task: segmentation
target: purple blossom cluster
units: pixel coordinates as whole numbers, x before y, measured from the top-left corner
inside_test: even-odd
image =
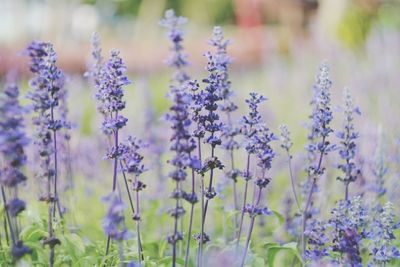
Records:
[[[261,116],[259,112],[259,106],[262,102],[267,101],[265,97],[256,93],[252,92],[249,96],[245,101],[248,106],[249,111],[248,115],[243,116],[241,123],[241,134],[244,138],[244,148],[247,153],[247,157],[246,168],[243,172],[242,176],[245,180],[245,184],[242,208],[240,220],[237,237],[237,246],[239,243],[242,231],[244,216],[245,212],[245,208],[247,204],[247,198],[249,182],[253,177],[253,175],[250,171],[251,163],[251,156],[255,154],[258,158],[258,156],[262,157],[261,153],[264,152],[259,150],[263,146],[268,146],[269,140],[269,130],[264,124]],[[272,155],[269,146],[269,150],[268,154]],[[266,166],[258,166],[262,168]],[[259,151],[260,155],[257,154]]]
[[[301,240],[303,254],[306,250],[305,232],[307,227],[307,220],[312,217],[313,211],[311,208],[313,204],[313,195],[317,190],[317,184],[318,178],[324,174],[323,159],[327,154],[335,149],[335,145],[330,143],[328,139],[329,136],[333,131],[330,125],[333,118],[331,108],[330,89],[332,85],[332,82],[329,78],[329,70],[326,65],[322,65],[319,70],[315,83],[313,87],[314,96],[311,102],[312,106],[312,113],[310,117],[311,121],[310,132],[308,136],[309,143],[307,144],[306,149],[308,153],[309,165],[307,169],[308,177],[307,181],[304,183],[305,193],[305,204],[302,213],[302,227]]]
[[[53,223],[57,210],[61,219],[63,216],[63,210],[61,207],[58,192],[58,161],[57,132],[64,128],[68,128],[70,124],[61,117],[57,120],[58,109],[60,103],[60,99],[64,94],[64,85],[65,77],[62,71],[56,65],[57,57],[52,44],[38,41],[32,41],[24,52],[31,58],[30,69],[34,76],[30,81],[31,92],[29,92],[28,97],[32,102],[35,115],[33,120],[36,130],[35,144],[37,145],[38,153],[40,157],[40,164],[41,170],[38,176],[46,179],[46,193],[40,197],[40,200],[48,203],[48,236],[43,242],[44,245],[50,246],[49,266],[53,266],[54,262],[54,247],[60,243],[60,240],[56,238]]]
[[[271,181],[268,172],[272,166],[272,161],[275,156],[275,153],[271,146],[271,142],[277,140],[277,138],[262,121],[260,114],[258,112],[258,104],[266,100],[262,95],[258,95],[254,93],[250,93],[250,97],[247,101],[250,110],[249,117],[244,117],[245,132],[248,139],[246,147],[248,154],[254,153],[256,157],[256,165],[258,168],[258,175],[257,175],[254,183],[253,198],[252,204],[246,203],[246,199],[243,200],[245,204],[242,211],[241,224],[240,223],[239,234],[240,234],[243,223],[243,214],[248,212],[250,219],[250,224],[245,247],[240,266],[244,266],[249,245],[254,226],[256,215],[271,215],[272,213],[269,209],[261,204],[263,191]],[[249,179],[246,179],[246,187],[247,187]],[[245,187],[245,195],[247,191]],[[240,235],[238,237],[238,243],[239,241]]]
[[[126,125],[128,119],[121,115],[120,113],[125,107],[125,102],[123,99],[124,94],[123,87],[131,83],[124,74],[126,68],[122,60],[119,56],[119,51],[113,50],[110,54],[110,59],[106,62],[102,68],[102,71],[99,77],[99,84],[95,84],[98,90],[95,96],[99,103],[98,109],[104,116],[104,120],[102,124],[102,129],[104,133],[109,135],[113,133],[114,135],[122,128]]]
[[[166,62],[170,67],[175,69],[175,72],[173,76],[173,80],[181,84],[190,79],[184,68],[188,65],[187,56],[184,52],[184,49],[182,44],[183,40],[183,32],[181,26],[187,23],[186,17],[176,16],[174,10],[170,9],[165,12],[164,18],[160,21],[160,25],[168,29],[168,37],[171,42],[171,48],[170,46],[171,53],[169,57]]]
[[[387,202],[382,209],[377,212],[373,221],[371,227],[369,234],[369,238],[371,239],[371,254],[372,258],[370,266],[379,265],[384,265],[396,259],[400,259],[400,252],[399,248],[395,246],[396,237],[394,233],[395,230],[400,228],[400,224],[395,218],[394,211],[394,207],[391,202]]]
[[[355,161],[356,151],[356,144],[355,142],[359,135],[355,130],[354,123],[354,114],[361,114],[358,108],[354,107],[351,96],[348,89],[345,89],[344,94],[344,102],[345,106],[343,112],[345,117],[343,125],[344,127],[343,131],[339,131],[336,135],[340,140],[339,150],[339,154],[344,163],[339,164],[337,168],[342,171],[343,175],[337,178],[337,179],[345,184],[345,199],[348,200],[348,187],[351,182],[355,182],[357,178],[360,173],[360,169],[356,165]]]
[[[348,200],[341,200],[331,212],[332,216],[328,223],[331,228],[332,226],[332,251],[340,253],[341,257],[336,261],[340,264],[347,264],[351,266],[362,266],[361,251],[361,243],[367,234],[367,210],[363,204],[360,196],[356,196]]]
[[[11,253],[14,259],[18,260],[26,254],[30,253],[31,249],[24,244],[20,237],[20,223],[17,216],[26,209],[26,203],[19,198],[19,189],[27,178],[23,172],[23,168],[27,161],[27,158],[24,151],[29,142],[25,132],[25,126],[23,120],[23,115],[26,111],[19,103],[19,90],[17,85],[11,83],[6,86],[3,94],[0,99],[0,151],[4,159],[4,164],[0,171],[0,180],[2,199],[6,216],[7,225],[6,226],[11,236],[12,246]]]
[[[108,236],[114,240],[118,241],[127,240],[129,236],[129,233],[125,225],[125,218],[124,214],[125,206],[120,197],[114,192],[103,198],[103,201],[109,204],[109,207],[106,216],[104,217],[103,224],[104,231]]]
[[[104,219],[103,229],[107,236],[106,255],[109,253],[111,240],[118,242],[120,260],[123,261],[124,257],[122,242],[126,240],[131,236],[126,228],[124,212],[125,205],[122,199],[118,179],[119,170],[122,174],[124,183],[132,214],[132,219],[136,225],[136,230],[137,248],[139,260],[139,267],[144,259],[141,237],[140,224],[141,220],[140,207],[140,198],[139,193],[146,188],[146,184],[141,181],[140,177],[146,170],[140,150],[146,146],[142,141],[130,135],[125,142],[121,142],[120,130],[126,126],[128,119],[121,114],[125,107],[126,103],[124,99],[124,87],[131,83],[125,73],[127,69],[117,50],[111,50],[109,61],[103,62],[102,52],[99,35],[95,33],[92,37],[92,49],[93,63],[90,70],[86,72],[86,76],[91,78],[97,90],[95,96],[98,101],[98,111],[103,115],[103,120],[101,129],[108,139],[110,145],[104,158],[113,160],[112,191],[105,199],[109,204],[108,212]],[[131,191],[135,192],[133,197]]]

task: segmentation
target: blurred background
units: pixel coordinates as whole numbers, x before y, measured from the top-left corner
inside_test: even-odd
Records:
[[[166,9],[173,8],[176,13],[189,19],[185,29],[184,45],[191,65],[189,71],[193,78],[200,80],[206,76],[204,52],[210,49],[207,43],[214,25],[222,26],[226,37],[234,41],[227,51],[233,58],[231,73],[232,86],[236,94],[236,101],[240,108],[236,115],[238,120],[243,113],[244,101],[251,90],[264,94],[269,100],[262,110],[272,130],[278,133],[278,124],[286,123],[293,135],[295,152],[302,153],[308,130],[304,127],[310,113],[309,103],[312,95],[312,87],[319,65],[324,62],[330,66],[333,83],[332,94],[333,106],[342,105],[342,89],[347,85],[363,115],[355,120],[361,134],[360,149],[363,153],[366,172],[373,163],[373,154],[381,139],[385,157],[394,162],[395,154],[400,159],[400,123],[398,118],[400,109],[400,0],[140,0],[0,0],[0,78],[10,71],[15,71],[20,75],[23,93],[28,90],[29,71],[27,58],[20,54],[31,40],[40,40],[52,42],[58,55],[58,65],[68,74],[68,83],[70,118],[74,125],[71,142],[76,176],[94,180],[110,172],[96,167],[101,160],[105,150],[105,142],[100,130],[101,118],[96,112],[96,106],[93,96],[95,88],[82,77],[90,61],[90,38],[94,30],[100,34],[105,59],[112,48],[119,49],[128,67],[129,76],[134,83],[126,88],[128,127],[123,131],[143,138],[155,145],[152,151],[163,156],[154,160],[164,163],[169,158],[162,153],[168,149],[168,133],[163,129],[167,127],[160,119],[171,103],[165,97],[172,71],[164,64],[170,50],[165,30],[158,25]],[[86,205],[80,205],[82,213],[75,218],[91,236],[102,235],[100,226],[95,227],[86,219],[92,216],[100,218],[105,211],[96,211]],[[103,187],[77,179],[77,183],[82,183],[87,197],[97,204],[99,196],[109,191],[109,177],[102,177]],[[286,174],[285,159],[278,157],[276,177],[281,177],[278,186],[289,190]],[[271,204],[276,207],[282,199],[282,189],[271,192]],[[398,203],[398,183],[394,183],[389,193],[394,203]],[[165,170],[156,167],[147,175],[165,178]],[[342,117],[335,109],[334,129],[341,127]],[[334,189],[329,185],[335,182],[334,178],[325,183],[330,195],[337,199]],[[302,174],[302,162],[298,157],[295,163],[298,173]],[[398,179],[398,166],[390,173],[391,180]],[[156,192],[158,186],[149,185],[149,192]],[[145,194],[144,198],[152,198],[152,194]],[[149,162],[153,167],[159,163]],[[152,154],[147,159],[152,162]]]
[[[27,69],[19,65],[21,59],[15,58],[15,54],[22,50],[31,39],[43,39],[55,43],[63,69],[69,72],[83,72],[89,50],[89,39],[92,32],[97,31],[101,33],[105,48],[115,47],[122,50],[132,72],[144,72],[162,68],[167,47],[158,22],[166,9],[173,8],[177,13],[189,18],[187,45],[193,63],[198,64],[213,25],[222,25],[235,43],[231,51],[239,65],[245,64],[254,67],[277,54],[290,59],[296,47],[306,45],[318,35],[323,46],[334,44],[357,53],[362,53],[371,35],[375,34],[382,35],[382,31],[397,31],[400,27],[400,1],[396,0],[213,0],[53,0],[0,0],[0,73],[4,73],[7,68],[17,68],[23,71]]]

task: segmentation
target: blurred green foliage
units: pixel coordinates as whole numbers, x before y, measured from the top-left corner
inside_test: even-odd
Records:
[[[164,9],[174,9],[179,14],[184,14],[191,17],[192,20],[196,20],[196,16],[200,20],[206,20],[207,23],[211,24],[234,23],[234,1],[230,0],[205,0],[199,1],[177,0],[165,0],[161,1],[154,1],[154,5],[164,5]],[[116,13],[117,16],[128,17],[134,17],[138,16],[141,7],[145,0],[110,0],[115,7]],[[82,0],[83,3],[93,5],[103,2],[98,0]]]
[[[352,4],[344,13],[343,18],[341,22],[338,26],[338,34],[339,38],[343,43],[351,48],[357,48],[364,44],[366,40],[371,29],[372,24],[374,17],[373,15],[359,7]]]

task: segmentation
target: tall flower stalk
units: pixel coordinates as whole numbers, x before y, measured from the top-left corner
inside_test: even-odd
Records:
[[[7,222],[8,230],[11,236],[12,245],[11,253],[14,260],[18,260],[26,254],[30,253],[31,249],[25,245],[20,238],[20,227],[18,219],[18,215],[24,210],[26,205],[24,201],[19,198],[19,186],[27,179],[22,170],[27,161],[24,149],[29,142],[25,134],[25,128],[22,117],[25,112],[24,108],[20,106],[18,98],[19,96],[19,90],[16,85],[11,83],[6,85],[4,92],[0,99],[0,151],[4,159],[4,165],[0,170],[0,179],[2,199]]]
[[[289,172],[290,179],[293,196],[297,206],[298,210],[301,211],[301,208],[296,188],[296,182],[293,174],[292,165],[292,156],[290,150],[293,144],[291,140],[290,133],[286,125],[280,125],[279,129],[280,129],[281,140],[281,144],[280,146],[285,150],[288,162]]]
[[[325,65],[321,65],[314,87],[313,111],[310,117],[312,122],[311,125],[311,131],[308,137],[309,143],[306,148],[310,155],[314,155],[316,157],[311,157],[312,160],[307,170],[308,174],[308,179],[307,183],[311,184],[305,200],[305,205],[303,209],[302,220],[301,240],[303,255],[306,249],[305,234],[304,234],[307,224],[307,220],[309,217],[309,209],[311,205],[313,193],[315,192],[318,178],[322,176],[324,172],[323,164],[323,157],[336,148],[327,140],[333,130],[329,127],[333,117],[331,109],[330,96],[329,90],[332,83],[329,78],[329,68]]]
[[[189,162],[185,163],[180,166],[171,161],[172,165],[183,170],[190,166],[191,172],[191,193],[185,193],[181,187],[181,181],[177,181],[170,173],[170,177],[176,181],[176,187],[171,196],[176,199],[175,212],[171,211],[171,215],[175,218],[175,223],[177,224],[177,216],[182,216],[175,214],[181,204],[179,199],[183,198],[191,204],[189,224],[185,257],[185,266],[188,266],[190,251],[190,242],[192,230],[194,214],[194,205],[199,201],[195,192],[195,172],[199,167],[199,162],[192,152],[196,147],[195,141],[191,137],[189,130],[190,123],[190,105],[193,82],[189,81],[189,76],[186,72],[185,69],[188,64],[187,60],[187,56],[184,52],[183,45],[183,33],[181,26],[187,22],[186,18],[176,16],[173,10],[166,10],[164,18],[160,21],[160,25],[168,29],[168,34],[171,44],[170,49],[171,53],[167,61],[168,65],[175,70],[171,82],[170,89],[171,87],[170,95],[174,106],[170,108],[171,112],[167,117],[172,123],[172,128],[174,132],[173,140],[179,144],[177,148],[173,145],[170,149],[176,152],[176,157],[188,157]],[[168,238],[173,247],[173,264],[176,265],[176,243],[179,239],[179,230],[174,228],[174,234]],[[183,124],[177,123],[181,116],[186,120]],[[188,151],[184,151],[185,147],[179,147],[183,142]],[[177,135],[181,135],[179,138]]]
[[[246,257],[250,242],[254,226],[256,216],[261,215],[270,215],[271,213],[267,207],[261,205],[262,192],[265,187],[270,183],[271,178],[267,177],[267,172],[271,167],[272,161],[275,156],[275,152],[271,149],[270,142],[276,140],[275,135],[269,131],[268,127],[261,126],[257,133],[255,134],[254,139],[254,146],[256,150],[257,164],[260,173],[257,178],[254,185],[254,192],[253,197],[252,204],[248,203],[244,206],[243,211],[244,213],[248,213],[250,218],[250,224],[247,235],[246,242],[240,266],[243,267],[245,263]]]
[[[110,135],[113,144],[106,156],[109,159],[113,161],[112,192],[116,192],[117,182],[117,178],[119,161],[122,155],[123,150],[119,142],[119,130],[125,126],[127,122],[127,119],[119,113],[125,108],[125,106],[123,87],[131,83],[124,74],[126,68],[117,50],[112,50],[110,54],[110,59],[99,69],[99,73],[96,77],[95,84],[98,91],[95,96],[99,103],[98,109],[103,114],[104,118],[102,125],[102,129],[105,134]],[[106,249],[106,255],[108,255],[110,243],[112,236],[108,234]]]
[[[197,141],[197,155],[200,165],[196,171],[200,174],[201,206],[201,217],[203,222],[204,207],[205,201],[205,183],[204,178],[205,174],[202,170],[202,142],[204,138],[205,134],[205,118],[203,114],[204,103],[205,93],[203,90],[199,90],[199,85],[196,80],[189,83],[191,90],[192,103],[190,107],[192,112],[191,117],[192,121],[196,123],[195,128],[192,133],[192,135]],[[202,266],[203,244],[209,241],[208,236],[204,232],[204,225],[205,224],[201,223],[201,232],[194,236],[198,243],[197,266]]]
[[[31,60],[30,70],[35,76],[30,81],[30,85],[33,90],[29,93],[28,97],[32,100],[34,111],[37,113],[33,120],[36,127],[36,143],[39,150],[39,154],[41,158],[41,172],[38,176],[47,178],[47,193],[39,199],[49,204],[48,211],[48,237],[44,240],[44,244],[50,247],[49,265],[53,267],[54,261],[54,247],[61,242],[55,237],[53,223],[57,208],[60,218],[64,217],[59,200],[57,178],[58,180],[58,160],[57,137],[57,132],[69,124],[61,119],[56,119],[56,109],[59,105],[59,98],[64,86],[64,76],[62,72],[56,65],[56,54],[51,43],[33,41],[27,48],[26,53],[30,56]]]
[[[221,27],[214,27],[212,37],[209,42],[216,50],[215,57],[217,58],[216,62],[219,63],[215,66],[221,71],[219,75],[221,76],[220,81],[219,89],[222,102],[219,106],[221,112],[225,113],[225,122],[222,128],[222,147],[228,152],[230,161],[230,166],[229,170],[226,170],[226,177],[232,180],[234,209],[235,211],[239,210],[237,192],[237,179],[240,175],[241,172],[235,167],[234,151],[240,148],[239,144],[236,140],[236,137],[240,134],[240,130],[234,124],[232,116],[233,112],[237,110],[237,105],[232,100],[233,94],[234,94],[231,88],[231,83],[229,79],[228,68],[231,63],[231,58],[227,53],[227,46],[231,43],[229,39],[225,39]],[[235,235],[238,228],[238,218],[236,213],[234,217]]]
[[[358,169],[355,162],[356,150],[356,144],[355,142],[359,135],[355,130],[354,123],[354,114],[361,114],[358,108],[354,107],[352,99],[349,90],[346,88],[344,91],[344,106],[343,110],[344,116],[343,130],[337,133],[337,135],[340,140],[339,150],[339,154],[344,163],[338,165],[339,170],[344,174],[336,179],[344,183],[345,187],[345,200],[349,200],[349,187],[350,183],[355,182],[360,172],[359,167]]]
[[[389,170],[388,165],[386,161],[385,148],[384,150],[385,143],[383,139],[383,134],[381,128],[379,128],[378,133],[378,137],[377,144],[375,150],[374,157],[372,165],[372,172],[374,176],[373,182],[370,184],[368,189],[374,193],[375,193],[377,199],[380,201],[387,192],[385,185],[385,179],[387,175]],[[382,205],[379,202],[377,206]]]
[[[129,136],[124,148],[124,152],[122,156],[121,162],[123,162],[121,169],[132,176],[132,187],[135,193],[136,208],[133,207],[133,202],[130,194],[128,195],[133,213],[132,219],[136,222],[137,244],[139,262],[139,266],[143,257],[142,254],[142,248],[140,227],[141,217],[140,211],[139,192],[143,190],[147,186],[143,182],[139,180],[139,176],[146,170],[142,162],[143,157],[140,153],[140,151],[144,146],[143,142],[131,136]]]
[[[217,194],[214,188],[213,183],[216,169],[222,169],[224,167],[218,157],[215,155],[216,147],[222,144],[221,135],[223,124],[221,121],[218,108],[221,103],[223,91],[229,83],[227,75],[227,68],[229,60],[224,51],[221,51],[221,46],[228,45],[221,39],[222,35],[220,28],[215,28],[210,44],[216,48],[216,52],[206,52],[207,64],[206,69],[209,75],[203,81],[206,85],[204,89],[196,93],[194,97],[195,99],[194,116],[198,126],[195,132],[199,142],[202,138],[206,144],[210,145],[211,151],[211,156],[203,160],[200,172],[201,176],[201,188],[202,194],[201,198],[202,206],[201,231],[198,237],[199,244],[198,265],[202,267],[203,249],[203,244],[210,239],[204,231],[207,213],[210,200],[214,198]],[[205,183],[205,176],[209,172],[209,177],[207,189]],[[199,147],[199,159],[201,152]]]
[[[171,139],[171,143],[170,150],[174,152],[175,154],[169,162],[174,168],[169,174],[169,176],[175,183],[175,188],[171,195],[171,196],[175,201],[175,207],[168,212],[174,219],[173,235],[168,236],[168,241],[172,246],[173,266],[176,266],[177,250],[177,242],[183,239],[182,233],[178,229],[178,220],[186,213],[182,205],[182,199],[185,194],[183,188],[183,182],[186,178],[187,174],[186,170],[189,168],[196,168],[197,163],[192,158],[190,154],[196,147],[195,142],[191,137],[189,130],[191,122],[189,118],[189,107],[191,98],[190,95],[180,88],[175,86],[171,85],[171,90],[169,95],[173,103],[170,109],[170,113],[167,114],[166,118],[171,124],[171,128],[173,132]]]
[[[247,203],[248,189],[249,182],[253,176],[250,171],[251,165],[251,155],[257,154],[257,142],[256,138],[259,130],[261,130],[263,126],[261,116],[258,109],[260,104],[265,101],[267,101],[265,97],[256,93],[252,92],[249,97],[246,101],[247,106],[248,104],[249,111],[248,115],[244,116],[241,123],[241,132],[245,139],[245,149],[247,153],[247,157],[246,168],[243,174],[243,178],[245,179],[245,184],[243,200],[242,208],[239,226],[237,237],[237,242],[236,246],[238,247],[242,233],[243,223],[245,212],[245,207]]]

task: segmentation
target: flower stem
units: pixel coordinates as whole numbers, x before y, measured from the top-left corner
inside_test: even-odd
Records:
[[[49,237],[48,237],[50,241],[54,237],[54,231],[52,222],[53,218],[52,214],[54,214],[53,211],[51,203],[52,198],[51,195],[51,174],[49,173],[47,181],[47,195],[49,203],[48,204],[48,233]],[[54,263],[55,252],[54,249],[54,245],[50,242],[49,245],[50,249],[49,260],[49,266],[52,267],[53,267]]]
[[[208,187],[208,191],[211,192],[212,188],[214,174],[214,170],[212,167],[210,170],[210,178]],[[204,215],[202,219],[203,221],[203,225],[205,222],[208,206],[209,200],[208,198],[205,202],[204,213]],[[215,147],[213,146],[212,145],[211,154],[212,159],[214,156],[215,151]]]
[[[113,192],[116,190],[117,178],[118,157],[115,157],[114,162],[113,171],[113,175],[112,192]],[[118,131],[117,129],[114,133],[114,144],[117,150],[118,148]],[[107,254],[108,256],[111,239],[110,235],[109,234],[107,238],[106,251],[106,256]],[[116,118],[118,115],[119,114],[116,114]]]
[[[188,266],[190,250],[190,244],[191,236],[193,221],[194,207],[194,203],[191,204],[190,216],[188,233],[187,244],[185,258],[185,267],[187,267]],[[192,169],[192,195],[196,194],[195,193],[195,171],[196,170]]]
[[[54,190],[53,188],[54,194],[54,198],[55,198],[53,210],[53,218],[55,218],[56,209],[58,209],[59,214],[60,218],[63,218],[63,215],[58,195],[57,185],[58,177],[58,158],[57,143],[57,139],[56,130],[54,129],[52,130],[53,134],[53,138],[54,156]],[[51,120],[54,124],[55,121],[54,116],[54,108],[52,105],[51,110]]]
[[[237,193],[236,180],[233,179],[233,193],[234,209],[235,213],[234,217],[235,233],[238,229],[238,215],[236,214],[236,210],[237,212],[239,208],[238,205]],[[234,151],[232,150],[230,150],[231,168],[233,170],[235,170],[234,159]]]
[[[139,262],[139,266],[141,266],[141,261],[144,260],[142,253],[142,248],[140,230],[140,219],[138,220],[136,221],[137,239],[138,244],[137,245]],[[140,218],[140,212],[139,205],[140,207],[139,198],[139,192],[140,191],[136,190],[136,210],[139,217]],[[135,176],[135,184],[137,184],[138,180],[137,176]]]
[[[238,233],[237,237],[237,241],[236,248],[238,248],[240,241],[241,234],[243,225],[244,215],[244,210],[243,208],[245,207],[247,200],[248,184],[250,173],[250,153],[248,153],[247,159],[246,176],[245,189],[244,193],[243,204],[242,209],[241,216]]]
[[[255,217],[254,214],[251,218],[250,225],[247,236],[246,243],[242,258],[240,267],[243,267],[245,263],[246,257],[250,242],[252,233],[254,226],[255,221]],[[256,204],[254,205],[253,209],[259,205],[261,198],[261,194],[262,190],[263,189],[259,188]],[[255,195],[254,193],[254,198],[252,199],[255,199]]]
[[[198,253],[197,260],[197,266],[200,267],[202,266],[203,248],[204,228],[204,181],[204,174],[202,174],[201,177],[201,229],[200,236]],[[197,141],[198,149],[198,157],[200,162],[202,162],[201,140],[200,136]]]
[[[321,152],[320,150],[320,155],[317,167],[315,173],[318,174],[314,176],[311,188],[309,193],[307,199],[306,205],[303,211],[302,218],[302,224],[301,241],[301,245],[303,256],[304,258],[304,255],[306,247],[305,239],[305,235],[304,233],[306,229],[308,210],[311,204],[312,197],[317,180],[317,176],[320,171],[322,163],[323,156],[324,154],[324,150],[322,150]],[[325,135],[322,139],[321,143],[325,144]]]
[[[11,220],[7,207],[7,201],[5,193],[4,186],[1,186],[1,190],[3,202],[4,208],[6,215],[6,220],[4,221],[8,222],[8,226],[9,228],[12,241],[13,246],[14,245],[16,244],[16,240],[15,238],[13,229]],[[7,226],[5,223],[5,230],[7,233]]]
[[[289,152],[289,150],[286,150],[288,158],[288,164],[290,177],[292,190],[293,194],[297,207],[300,212],[302,211],[299,200],[297,195],[295,183],[293,174],[291,160],[292,158]]]
[[[178,214],[176,214],[174,219],[174,226],[173,245],[173,249],[172,262],[172,266],[175,267],[176,267],[177,249],[176,242],[177,244],[178,228]],[[179,198],[176,199],[175,210],[178,211],[179,205]],[[176,181],[176,191],[180,190],[179,189],[179,183],[180,182]]]

